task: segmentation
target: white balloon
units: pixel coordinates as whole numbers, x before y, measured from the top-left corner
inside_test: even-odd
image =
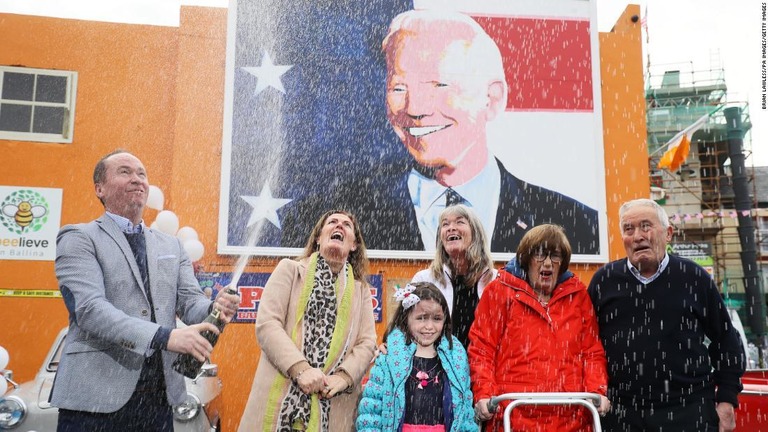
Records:
[[[174,236],[179,228],[179,221],[177,215],[173,212],[169,210],[164,210],[159,212],[155,220],[158,229],[163,232],[170,235]]]
[[[162,191],[159,187],[150,184],[148,192],[147,207],[158,210],[163,210],[164,204],[164,195]]]
[[[204,254],[204,246],[199,240],[195,239],[191,239],[183,243],[183,246],[189,257],[192,262],[198,261]]]
[[[9,354],[7,350],[1,346],[0,347],[0,370],[4,370],[7,366],[9,361]],[[0,387],[2,387],[1,384]]]
[[[150,226],[151,229],[155,230],[159,230],[158,225],[157,227],[157,222],[155,221],[154,220]]]
[[[188,226],[183,226],[185,227],[180,228],[176,234],[177,238],[183,243],[189,240],[198,240],[199,238],[197,232],[193,228]]]

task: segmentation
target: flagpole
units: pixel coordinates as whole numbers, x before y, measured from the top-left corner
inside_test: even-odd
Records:
[[[698,123],[701,119],[701,118],[685,128],[679,132],[674,136],[666,143],[655,150],[649,154],[649,157],[652,157],[658,153],[663,150],[665,151],[669,148],[671,144],[675,143],[683,134],[687,133],[687,130]],[[724,108],[725,104],[719,104],[717,108],[710,112],[702,116],[702,118],[706,116],[708,120],[716,113]]]
[[[650,83],[650,69],[651,65],[650,56],[650,45],[648,26],[648,5],[646,2],[645,6],[644,15],[641,19],[641,29],[645,29],[645,43],[647,62],[646,69],[647,67],[647,75],[649,78],[649,85]]]

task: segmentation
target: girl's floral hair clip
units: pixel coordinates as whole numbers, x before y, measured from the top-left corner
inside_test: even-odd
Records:
[[[402,303],[404,310],[407,310],[411,307],[418,303],[420,299],[417,295],[413,294],[414,289],[415,291],[415,286],[408,284],[403,288],[398,288],[395,293],[394,296],[397,301]]]

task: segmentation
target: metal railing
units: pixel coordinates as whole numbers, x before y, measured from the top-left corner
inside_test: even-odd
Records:
[[[594,432],[601,432],[600,418],[596,406],[599,406],[601,398],[599,394],[580,392],[541,392],[539,393],[508,393],[497,396],[491,398],[488,404],[489,411],[495,412],[502,401],[512,401],[507,406],[503,414],[503,423],[505,432],[511,432],[511,414],[513,409],[522,405],[574,405],[586,407],[592,415],[593,421]]]

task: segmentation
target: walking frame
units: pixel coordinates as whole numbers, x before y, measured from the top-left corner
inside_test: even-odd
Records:
[[[586,407],[591,413],[593,420],[594,432],[602,432],[600,421],[600,417],[596,407],[600,405],[601,398],[598,394],[582,392],[547,392],[537,393],[508,393],[497,396],[491,398],[488,404],[488,411],[495,412],[501,402],[511,400],[510,404],[505,409],[503,418],[504,432],[511,432],[511,414],[513,409],[522,405],[578,405]]]

